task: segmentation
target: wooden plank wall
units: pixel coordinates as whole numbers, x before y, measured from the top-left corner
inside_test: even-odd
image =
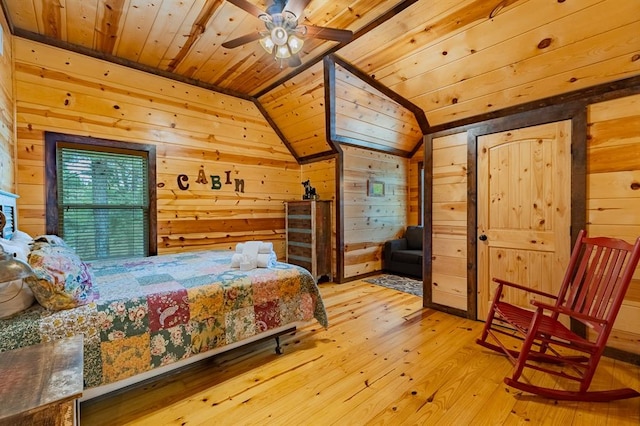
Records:
[[[348,278],[381,270],[382,264],[382,247],[385,241],[402,236],[407,224],[408,180],[408,159],[383,153],[347,146],[343,148],[343,186],[344,196],[343,200],[344,252],[344,277]],[[385,195],[380,197],[367,195],[367,180],[383,181],[385,185]]]
[[[422,218],[418,216],[421,214],[419,208],[420,196],[419,192],[425,186],[420,183],[420,163],[423,162],[424,156],[424,148],[422,144],[414,156],[410,159],[409,168],[409,179],[408,184],[409,192],[409,196],[407,208],[408,210],[408,225],[417,225],[422,223]]]
[[[467,132],[462,132],[433,139],[432,228],[432,302],[467,311],[467,145]]]
[[[8,192],[15,192],[15,183],[14,179],[15,173],[14,155],[15,145],[14,114],[13,66],[13,58],[12,38],[8,25],[3,12],[0,12],[0,30],[3,41],[3,45],[0,51],[0,190]]]
[[[365,145],[383,150],[396,149],[411,152],[415,146],[422,138],[422,133],[413,113],[406,108],[371,86],[341,66],[336,65],[335,98],[336,106],[335,118],[336,134],[343,137],[360,141]]]
[[[25,231],[36,235],[45,231],[45,193],[43,145],[45,131],[50,131],[157,145],[158,253],[210,248],[233,248],[237,242],[256,239],[273,242],[279,258],[284,259],[284,200],[298,199],[302,193],[300,182],[301,168],[252,102],[169,80],[15,37],[15,68],[18,146],[18,174],[17,191],[22,197],[19,203],[20,221]],[[189,190],[181,190],[176,182],[179,173],[189,176]],[[220,189],[213,189],[211,175],[220,176],[223,184]],[[235,178],[244,180],[244,192],[235,190]],[[207,184],[196,183],[200,170],[205,174]],[[227,171],[232,183],[225,185]]]
[[[332,276],[337,278],[336,237],[336,228],[337,222],[336,217],[337,201],[339,194],[336,194],[336,159],[330,159],[306,164],[302,165],[302,181],[309,179],[312,186],[315,187],[320,200],[328,200],[332,201],[331,206],[332,212],[331,216],[332,250]]]
[[[601,235],[614,236],[633,243],[640,233],[640,95],[627,97],[590,105],[588,111],[589,131],[588,135],[587,186],[587,224],[588,233],[593,236]],[[615,324],[615,329],[609,341],[609,346],[640,354],[640,279],[640,268],[637,269]]]
[[[325,90],[323,61],[297,75],[269,93],[259,98],[259,100],[299,157],[305,157],[330,151],[327,141],[325,111]]]

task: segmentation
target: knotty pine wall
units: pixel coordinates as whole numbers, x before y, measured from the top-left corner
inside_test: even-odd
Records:
[[[422,223],[422,218],[418,215],[422,214],[419,209],[420,193],[424,186],[420,181],[420,164],[424,159],[424,149],[422,144],[414,155],[410,160],[409,167],[409,179],[408,183],[409,191],[409,196],[407,210],[408,208],[408,225],[417,225]]]
[[[589,126],[587,152],[587,228],[590,235],[604,235],[613,236],[633,242],[640,234],[640,94],[591,105],[587,108]],[[615,329],[609,341],[609,346],[640,354],[640,278],[640,268],[637,269],[615,324]]]
[[[18,177],[17,186],[21,227],[32,235],[45,232],[44,131],[51,131],[133,142],[148,143],[157,145],[158,253],[211,248],[232,248],[238,242],[254,239],[273,242],[279,259],[284,259],[284,200],[299,199],[302,193],[301,168],[252,102],[184,84],[16,37],[15,42],[15,77],[17,112]],[[206,176],[219,175],[225,181],[225,171],[231,171],[231,179],[245,179],[245,193],[235,192],[235,185],[223,185],[219,191],[195,182],[202,168]],[[180,174],[188,174],[190,187],[185,191],[179,189],[176,178]]]
[[[3,43],[2,49],[0,49],[0,190],[8,192],[15,192],[15,183],[14,179],[15,173],[14,155],[15,145],[14,116],[13,64],[12,57],[13,57],[12,38],[4,13],[0,13],[0,21]]]
[[[432,146],[433,177],[432,194],[432,302],[467,311],[467,147],[467,132],[462,132],[433,139]]]
[[[385,241],[402,236],[407,225],[408,181],[409,160],[401,157],[344,145],[342,171],[343,185],[344,268],[344,277],[347,278],[382,270],[382,248]],[[367,180],[381,181],[385,183],[385,193],[383,197],[367,196]]]

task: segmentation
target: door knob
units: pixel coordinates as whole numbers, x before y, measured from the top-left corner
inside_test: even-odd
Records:
[[[489,238],[484,234],[482,234],[478,237],[480,241],[485,241]]]

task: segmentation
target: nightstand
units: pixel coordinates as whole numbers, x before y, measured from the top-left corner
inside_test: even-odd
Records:
[[[82,396],[83,384],[83,337],[79,336],[30,346],[0,353],[0,421],[0,425],[56,425],[78,424],[77,399]]]

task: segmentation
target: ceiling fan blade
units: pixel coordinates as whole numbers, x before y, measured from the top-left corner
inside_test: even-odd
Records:
[[[303,63],[302,62],[299,55],[297,54],[295,54],[288,58],[288,66],[294,68],[299,66]]]
[[[298,20],[300,20],[305,9],[311,0],[289,0],[284,9],[285,10],[291,12],[295,15]]]
[[[222,47],[229,49],[232,49],[251,42],[258,40],[263,36],[258,32],[254,32],[256,33],[251,33],[222,43]]]
[[[245,0],[226,0],[230,3],[236,6],[257,17],[261,15],[265,14],[265,12],[253,4]]]
[[[350,42],[353,38],[353,32],[349,30],[345,30],[326,27],[321,27],[309,25],[305,25],[306,29],[307,29],[306,36],[307,37],[344,42]]]

